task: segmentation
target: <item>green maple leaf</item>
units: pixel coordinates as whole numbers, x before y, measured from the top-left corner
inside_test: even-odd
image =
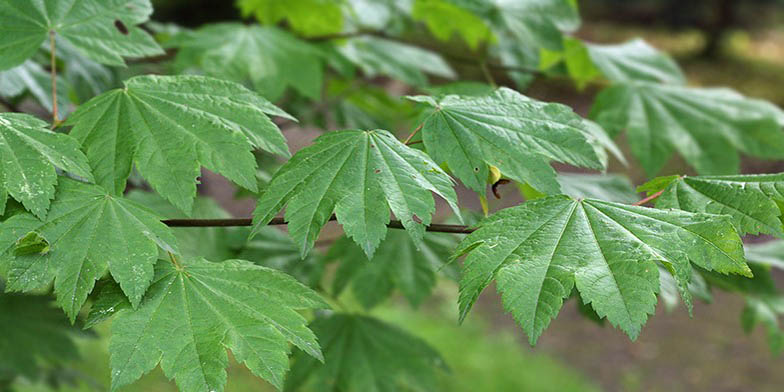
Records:
[[[321,50],[276,27],[248,26],[237,23],[210,24],[196,31],[179,34],[167,42],[167,46],[179,48],[175,65],[182,70],[195,67],[212,76],[244,83],[249,83],[259,92],[271,100],[276,100],[289,85],[308,98],[316,99],[320,97],[323,75],[323,62]]]
[[[427,73],[441,77],[451,79],[455,77],[455,73],[439,54],[414,46],[376,37],[355,37],[347,40],[337,48],[340,54],[355,64],[364,72],[366,77],[374,77],[380,74],[389,76],[415,86],[425,86],[428,82]]]
[[[176,241],[167,227],[160,222],[160,218],[134,202],[108,194],[101,186],[84,184],[70,179],[62,179],[54,202],[45,220],[41,221],[30,214],[15,215],[2,223],[0,234],[0,261],[8,267],[8,289],[16,291],[30,291],[44,286],[55,280],[54,289],[58,303],[73,321],[97,280],[108,270],[134,304],[138,304],[153,277],[153,266],[158,257],[158,247],[176,253]],[[33,252],[26,246],[24,252],[19,252],[19,245],[28,246],[29,232],[36,232],[32,239],[40,248],[42,240],[49,248],[45,253],[40,250]]]
[[[287,21],[293,30],[308,36],[315,35],[323,35],[342,32],[343,24],[343,11],[341,7],[341,3],[330,0],[289,0],[285,1],[271,0],[238,0],[237,5],[245,17],[253,15],[260,23],[274,25],[278,24],[283,20]]]
[[[614,82],[641,81],[657,82],[680,85],[685,84],[686,79],[682,71],[671,57],[659,51],[641,39],[635,39],[624,43],[611,45],[585,44],[588,54],[595,65],[607,79]]]
[[[556,174],[548,162],[552,160],[592,168],[603,168],[603,163],[591,143],[594,139],[588,123],[584,121],[569,108],[563,105],[536,101],[509,89],[502,88],[487,96],[467,96],[449,95],[438,99],[426,96],[410,97],[416,101],[431,105],[421,132],[426,149],[437,163],[446,162],[454,175],[475,192],[484,192],[488,176],[488,165],[495,165],[504,175],[521,182],[527,182],[539,190],[548,193],[558,193],[560,188],[555,179]]]
[[[739,167],[739,151],[752,156],[770,159],[784,158],[784,133],[780,130],[784,122],[784,112],[768,102],[747,98],[729,89],[717,88],[697,88],[646,82],[626,82],[614,85],[604,90],[598,95],[591,112],[591,117],[614,135],[625,129],[632,153],[650,176],[656,174],[671,156],[672,152],[676,151],[701,174],[731,174],[737,172]]]
[[[328,390],[351,392],[369,391],[390,392],[402,390],[423,392],[437,390],[437,373],[448,369],[439,354],[422,340],[394,326],[366,316],[336,313],[328,317],[315,320],[309,327],[316,333],[323,349],[325,360],[323,364],[299,352],[294,353],[294,364],[286,384],[286,391],[307,390],[319,391]]]
[[[363,251],[346,237],[342,237],[331,246],[326,257],[327,262],[340,261],[333,282],[333,294],[338,295],[350,284],[357,300],[367,309],[374,307],[390,296],[396,287],[403,294],[412,306],[418,306],[431,292],[436,283],[437,273],[443,267],[455,245],[454,236],[429,233],[425,235],[423,243],[417,249],[409,236],[400,231],[391,231],[379,247],[372,260],[369,260]]]
[[[5,377],[19,373],[31,380],[41,376],[41,368],[61,366],[64,362],[79,358],[79,350],[74,339],[79,333],[78,329],[70,325],[60,310],[51,305],[50,298],[45,296],[0,293],[0,325],[3,325],[3,335],[0,339],[0,373]]]
[[[165,374],[176,381],[179,388],[185,391],[222,391],[226,382],[227,348],[231,350],[237,361],[243,363],[254,373],[280,389],[289,366],[289,341],[318,360],[323,360],[316,337],[307,327],[305,319],[297,310],[328,307],[317,294],[282,272],[254,265],[244,260],[230,260],[216,263],[196,258],[186,258],[175,262],[159,261],[153,283],[141,304],[134,310],[126,306],[118,312],[112,324],[112,334],[110,345],[113,391],[134,381],[160,364]]]
[[[266,100],[238,84],[202,76],[139,76],[126,80],[124,88],[109,91],[88,101],[69,117],[67,124],[74,126],[70,134],[81,142],[94,171],[97,183],[119,195],[123,191],[133,164],[156,191],[186,213],[190,212],[196,192],[196,181],[202,165],[225,176],[239,185],[252,191],[257,190],[256,161],[251,151],[254,147],[285,156],[289,155],[285,140],[277,127],[266,115],[289,116]]]
[[[125,65],[123,57],[141,57],[162,54],[162,50],[155,42],[153,38],[137,25],[146,22],[152,12],[152,6],[149,0],[49,0],[40,1],[16,0],[8,0],[0,3],[0,69],[7,69],[20,64],[34,54],[49,37],[50,33],[66,41],[88,57],[98,62],[110,65],[121,66]]]
[[[299,151],[277,172],[260,198],[255,211],[253,233],[258,232],[287,204],[285,216],[290,234],[299,245],[303,256],[310,250],[323,225],[327,222],[334,211],[344,230],[370,257],[386,234],[391,210],[416,242],[421,240],[436,208],[431,192],[443,197],[457,214],[456,197],[452,180],[423,152],[407,147],[386,130],[363,131],[359,130],[346,130],[328,133],[317,138],[313,144]]]
[[[781,207],[784,203],[784,174],[717,176],[684,176],[666,177],[642,186],[637,190],[646,190],[651,194],[661,189],[663,193],[655,200],[656,208],[672,208],[688,211],[730,215],[740,234],[757,234],[762,233],[784,238],[784,231],[780,217]]]
[[[9,195],[24,205],[24,207],[41,219],[45,216],[51,200],[54,196],[57,177],[56,167],[93,181],[89,165],[84,155],[80,150],[79,143],[70,136],[49,131],[47,123],[29,115],[14,113],[0,113],[0,212],[4,209],[6,197],[2,195]]]
[[[727,216],[660,210],[589,199],[574,200],[564,196],[551,196],[501,211],[480,222],[476,231],[465,238],[458,247],[454,257],[467,253],[460,284],[460,316],[464,318],[484,288],[495,279],[505,308],[512,313],[534,343],[557,313],[575,285],[585,304],[590,303],[597,314],[623,330],[633,339],[637,337],[649,314],[653,313],[659,288],[659,264],[672,272],[681,288],[687,287],[692,271],[690,262],[705,269],[725,273],[751,275],[744,259],[741,239]],[[688,291],[682,290],[683,297],[688,302]]]

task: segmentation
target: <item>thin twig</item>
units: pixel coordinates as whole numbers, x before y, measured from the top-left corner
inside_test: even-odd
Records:
[[[410,134],[408,136],[404,141],[404,144],[407,145],[413,144],[411,141],[412,138],[423,128],[424,122],[421,124]]]
[[[50,70],[51,74],[52,96],[52,109],[53,119],[52,130],[57,126],[59,121],[58,116],[57,88],[57,83],[56,56],[55,31],[51,29],[49,33],[50,41]]]
[[[640,206],[645,204],[657,198],[663,194],[664,190],[664,189],[661,190],[655,193],[632,204],[634,206]]]
[[[170,227],[233,227],[252,226],[252,218],[229,218],[227,219],[175,219],[163,220],[162,222]],[[426,227],[426,231],[435,232],[464,234],[468,234],[474,231],[474,229],[463,225],[437,224],[432,224]],[[399,229],[405,228],[400,220],[392,220],[386,225],[390,228]],[[283,218],[275,217],[267,224],[272,225],[283,225],[288,223]],[[329,220],[336,220],[334,214]]]

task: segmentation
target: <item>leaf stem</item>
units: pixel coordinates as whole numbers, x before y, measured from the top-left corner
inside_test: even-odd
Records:
[[[661,190],[655,193],[632,204],[634,206],[640,206],[645,204],[653,200],[654,200],[663,194],[664,190],[664,189]]]
[[[414,144],[416,142],[411,142],[411,139],[423,128],[424,122],[423,122],[411,133],[408,136],[404,141],[403,143],[406,145]]]
[[[492,74],[489,69],[486,61],[482,60],[479,64],[480,67],[486,80],[493,88],[497,88],[498,86]]]
[[[170,227],[229,227],[252,226],[252,218],[230,218],[228,219],[171,219],[161,221],[166,225]],[[426,231],[437,232],[463,234],[469,234],[475,230],[470,227],[462,225],[438,224],[432,224],[426,227]],[[399,220],[392,220],[386,225],[390,228],[397,229],[404,229],[402,222]],[[282,218],[278,217],[272,219],[268,225],[283,225],[288,223]],[[336,220],[334,214],[329,220]]]
[[[52,110],[53,120],[52,129],[56,128],[59,122],[58,115],[57,88],[57,84],[56,55],[55,30],[49,30],[50,46],[50,70],[51,74],[52,96]]]

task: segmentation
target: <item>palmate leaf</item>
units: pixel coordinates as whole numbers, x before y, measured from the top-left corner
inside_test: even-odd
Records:
[[[307,328],[305,318],[296,311],[304,309],[327,308],[327,304],[314,292],[284,273],[240,260],[230,260],[216,263],[196,258],[186,258],[172,262],[160,260],[157,265],[154,282],[139,307],[134,310],[127,307],[119,311],[113,323],[110,345],[113,391],[132,382],[160,364],[165,374],[175,380],[181,391],[222,391],[226,382],[227,347],[238,361],[245,364],[252,372],[280,389],[289,366],[289,342],[315,358],[323,360],[319,345],[313,332]]]
[[[458,213],[453,181],[423,152],[407,147],[386,130],[363,131],[359,130],[345,130],[327,133],[316,139],[314,144],[299,151],[277,172],[260,198],[254,213],[254,234],[266,225],[287,204],[285,216],[290,234],[299,245],[303,258],[312,247],[322,227],[330,218],[334,211],[345,232],[371,257],[388,230],[386,225],[390,220],[390,208],[415,241],[421,241],[436,206],[430,191],[445,199],[453,210]]]
[[[317,336],[323,348],[325,360],[322,364],[298,351],[294,355],[294,364],[286,384],[285,391],[332,391],[355,392],[375,391],[379,392],[410,391],[424,392],[437,390],[437,373],[448,369],[439,354],[422,340],[394,326],[370,317],[336,313],[328,317],[316,319],[310,326]]]
[[[484,288],[495,279],[505,308],[525,330],[531,343],[535,342],[560,309],[575,285],[584,303],[590,303],[597,314],[623,330],[633,339],[637,337],[649,314],[653,313],[659,288],[659,264],[671,271],[682,289],[688,285],[692,272],[690,262],[705,269],[725,273],[751,275],[745,262],[741,239],[727,216],[660,210],[589,199],[575,200],[562,196],[551,196],[501,211],[480,222],[476,231],[465,238],[458,247],[454,257],[467,254],[460,284],[460,316],[464,318]],[[688,291],[682,290],[682,294],[688,302]]]
[[[663,189],[663,193],[654,202],[657,208],[669,208],[687,211],[729,215],[740,234],[757,234],[762,233],[784,238],[784,231],[780,217],[781,207],[784,203],[784,173],[777,174],[718,176],[674,176],[655,179],[639,188],[640,191],[647,191],[651,194]]]
[[[208,75],[243,83],[250,83],[255,89],[269,99],[275,100],[290,86],[305,96],[314,99],[319,99],[323,76],[323,61],[321,52],[315,47],[276,27],[247,26],[237,23],[223,23],[209,25],[196,31],[179,34],[167,42],[167,46],[180,48],[175,63],[180,70],[186,70],[190,67],[196,67]]]
[[[612,45],[605,45],[585,43],[586,50],[595,65],[607,79],[614,82],[645,81],[680,85],[685,83],[686,79],[682,71],[674,60],[666,54],[657,50],[642,39],[635,39],[624,43]]]
[[[447,234],[427,233],[418,250],[408,235],[400,231],[391,231],[379,247],[372,260],[369,260],[363,251],[346,237],[342,237],[331,246],[326,257],[327,262],[340,261],[333,282],[333,295],[339,295],[350,283],[356,299],[367,309],[374,307],[389,297],[394,289],[398,289],[413,306],[418,306],[431,292],[436,283],[437,273],[444,266],[456,244],[455,238]]]
[[[49,39],[50,32],[56,35],[57,39],[63,39],[93,60],[107,65],[124,66],[123,57],[141,57],[162,54],[162,50],[156,43],[153,38],[137,25],[146,22],[152,12],[152,6],[149,0],[5,0],[0,5],[0,69],[7,69],[20,64],[34,54],[45,40]]]
[[[15,215],[0,225],[0,262],[8,266],[8,289],[14,291],[28,291],[36,289],[55,281],[54,288],[58,303],[73,321],[99,278],[108,270],[121,286],[134,305],[138,304],[153,278],[153,266],[158,257],[158,247],[171,252],[177,252],[176,240],[167,227],[160,222],[160,218],[141,206],[119,196],[112,196],[99,186],[80,183],[69,179],[62,179],[54,202],[45,220],[41,221],[30,214]],[[34,231],[49,244],[49,250],[36,252],[14,252],[20,244],[19,240]]]
[[[716,88],[697,88],[646,82],[626,82],[614,85],[604,90],[598,95],[591,112],[590,116],[614,136],[625,128],[632,153],[650,176],[656,174],[671,156],[672,152],[676,151],[701,174],[731,174],[737,172],[739,167],[739,151],[752,156],[771,159],[784,157],[784,133],[780,130],[784,122],[784,112],[768,102],[747,98],[730,89]]]
[[[290,155],[285,140],[277,127],[266,115],[289,116],[263,98],[238,84],[202,76],[150,76],[136,76],[126,81],[124,88],[112,90],[90,100],[69,117],[67,124],[74,126],[70,134],[81,142],[94,171],[96,182],[117,195],[124,190],[133,164],[156,191],[183,211],[189,214],[196,192],[196,181],[202,165],[225,176],[239,185],[252,191],[257,190],[256,161],[251,150],[257,148],[284,156]]]
[[[602,163],[590,141],[594,138],[588,128],[589,124],[564,105],[536,101],[509,89],[501,88],[490,95],[482,97],[450,95],[438,99],[426,96],[410,97],[414,100],[430,105],[429,112],[422,128],[422,136],[426,149],[437,163],[447,162],[451,172],[467,186],[477,192],[483,192],[486,186],[489,164],[498,167],[502,174],[520,182],[527,182],[544,193],[558,193],[560,188],[555,179],[556,174],[548,162],[552,160],[592,168],[603,168]]]
[[[8,194],[20,202],[37,217],[43,218],[55,193],[55,185],[57,181],[56,167],[89,180],[93,179],[87,159],[80,150],[79,143],[70,136],[49,131],[47,123],[27,114],[9,113],[0,113],[0,212],[4,209]]]
[[[427,86],[428,79],[426,73],[432,74],[444,78],[451,79],[455,77],[455,73],[439,54],[417,47],[377,37],[359,37],[349,39],[343,44],[337,47],[340,54],[356,65],[370,78],[380,74],[389,76],[415,86]]]
[[[245,17],[255,16],[258,21],[263,24],[275,25],[285,20],[293,30],[305,35],[322,35],[341,32],[343,25],[343,15],[340,2],[329,0],[289,0],[285,1],[271,0],[237,0],[237,5]]]

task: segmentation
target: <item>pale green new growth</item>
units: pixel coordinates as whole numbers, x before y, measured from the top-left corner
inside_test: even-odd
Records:
[[[167,227],[160,222],[160,218],[134,202],[108,194],[101,186],[84,184],[70,179],[62,179],[54,202],[45,220],[41,221],[29,214],[14,215],[0,225],[0,261],[8,270],[8,290],[28,291],[40,288],[54,281],[54,289],[58,303],[73,321],[93,288],[95,282],[108,270],[134,305],[139,303],[153,277],[153,266],[158,256],[158,247],[171,252],[177,252],[176,241]],[[47,252],[16,253],[20,238],[25,238],[33,231],[50,245]]]
[[[284,156],[290,155],[285,140],[277,127],[266,115],[286,115],[266,100],[238,84],[202,76],[150,76],[133,77],[125,82],[125,88],[113,90],[98,96],[83,105],[69,117],[67,124],[74,126],[70,134],[81,142],[94,171],[97,183],[117,194],[123,191],[133,164],[156,191],[186,213],[190,212],[196,192],[196,181],[202,165],[225,176],[239,185],[252,191],[257,190],[256,161],[251,150],[257,148]]]
[[[324,361],[315,334],[306,326],[307,321],[297,310],[328,307],[316,293],[282,272],[254,265],[244,260],[230,260],[218,263],[196,258],[157,262],[154,283],[136,310],[128,308],[119,311],[113,323],[110,345],[113,391],[132,382],[159,365],[167,376],[175,380],[180,390],[197,392],[222,391],[226,383],[227,349],[231,350],[236,360],[244,364],[256,375],[263,378],[279,389],[283,388],[283,377],[289,366],[289,342],[322,362]]]
[[[625,129],[632,153],[649,175],[656,174],[676,151],[701,174],[729,174],[738,172],[740,160],[739,151],[752,156],[770,159],[784,158],[784,132],[780,129],[784,123],[784,112],[768,102],[745,97],[730,89],[718,88],[700,88],[631,81],[614,85],[602,91],[597,97],[590,116],[614,136]]]
[[[687,211],[730,215],[739,233],[756,235],[762,233],[784,238],[782,226],[780,205],[784,205],[784,174],[751,175],[678,177],[669,182],[661,195],[655,201],[656,208],[672,208]]]
[[[577,201],[560,195],[528,202],[520,206],[503,210],[480,222],[478,229],[460,243],[454,257],[467,253],[460,285],[460,315],[464,318],[484,288],[496,279],[504,306],[522,326],[533,344],[559,311],[575,285],[585,303],[590,303],[597,314],[623,330],[633,339],[637,337],[649,314],[653,313],[659,288],[659,264],[672,271],[687,302],[689,291],[683,290],[689,283],[692,272],[691,262],[705,269],[725,273],[751,275],[744,259],[742,243],[728,216],[657,210],[589,199]]]
[[[564,105],[536,101],[507,88],[500,88],[491,95],[478,97],[450,95],[437,99],[425,96],[410,97],[416,101],[433,106],[422,128],[422,137],[427,151],[437,163],[447,163],[451,172],[467,186],[476,192],[484,192],[488,175],[488,164],[499,168],[503,174],[521,182],[527,182],[544,193],[558,193],[560,188],[555,179],[556,172],[548,163],[552,160],[597,169],[603,168],[603,163],[591,143],[595,138],[589,124]]]
[[[416,242],[421,240],[435,210],[435,203],[430,191],[445,199],[453,210],[458,213],[456,196],[451,179],[423,152],[407,147],[386,130],[362,131],[357,129],[331,132],[317,138],[314,143],[298,152],[277,172],[260,198],[254,214],[254,233],[269,223],[282,208],[287,205],[285,216],[290,234],[299,245],[303,256],[310,250],[322,227],[334,213],[346,232],[370,257],[386,234],[391,210]]]
[[[404,391],[427,392],[438,390],[437,379],[438,372],[446,371],[447,367],[440,355],[425,342],[394,326],[366,316],[336,313],[326,318],[318,318],[310,326],[318,337],[324,352],[324,363],[319,363],[314,359],[296,351],[291,372],[286,382],[286,391],[300,391],[389,392]]]
[[[54,197],[57,180],[56,167],[89,180],[93,179],[87,159],[80,150],[79,143],[70,136],[49,131],[47,123],[27,114],[7,113],[0,113],[0,212],[4,209],[7,194],[23,204],[25,208],[39,218],[45,217],[50,201]]]
[[[4,0],[0,5],[0,69],[7,69],[20,64],[33,55],[49,37],[51,31],[59,39],[63,39],[89,58],[101,63],[118,66],[125,65],[123,57],[142,57],[164,53],[153,38],[137,25],[146,22],[152,12],[152,6],[149,0]]]

